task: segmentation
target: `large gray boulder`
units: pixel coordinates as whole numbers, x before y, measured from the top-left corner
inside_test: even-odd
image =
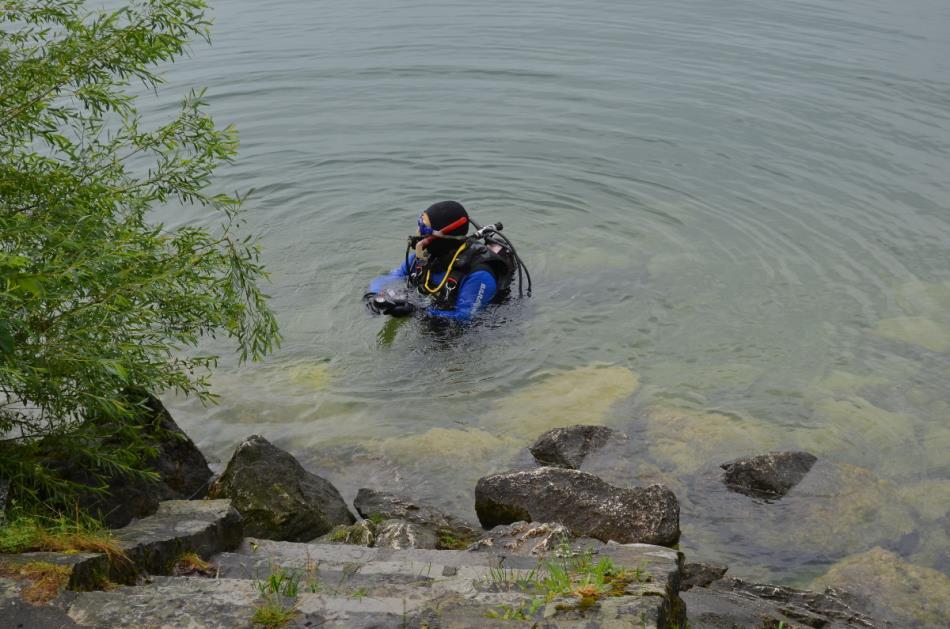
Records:
[[[138,408],[139,412],[120,426],[117,419],[99,418],[87,420],[99,424],[103,433],[112,435],[109,440],[111,446],[125,446],[128,441],[130,428],[136,432],[136,438],[142,438],[156,447],[156,455],[143,462],[142,467],[158,472],[159,481],[152,481],[115,472],[90,468],[86,462],[79,462],[63,457],[52,441],[49,445],[41,444],[47,466],[63,479],[92,488],[105,484],[107,492],[88,491],[79,493],[78,504],[83,511],[100,517],[107,526],[114,528],[125,526],[134,519],[141,518],[155,513],[161,501],[168,500],[202,498],[206,496],[212,473],[204,456],[191,439],[182,431],[158,398],[140,389],[130,389],[124,394],[129,404]]]
[[[0,525],[3,525],[6,521],[6,512],[9,503],[10,487],[10,483],[7,479],[0,478]]]
[[[210,494],[214,498],[229,498],[243,517],[246,535],[268,539],[288,541],[308,541],[320,536],[340,524],[349,525],[355,521],[338,490],[328,481],[307,471],[288,453],[274,446],[261,436],[255,435],[244,440],[237,448],[224,473],[212,486]]]
[[[466,550],[474,552],[490,552],[507,556],[517,555],[542,557],[560,550],[564,546],[583,549],[597,547],[603,545],[599,540],[587,539],[577,540],[564,525],[557,523],[519,521],[508,525],[496,526]]]
[[[160,437],[158,455],[147,463],[148,467],[158,472],[160,476],[159,499],[163,501],[180,499],[189,500],[204,498],[207,494],[213,474],[204,456],[193,441],[183,432],[157,397],[146,393],[143,402],[152,432]]]
[[[787,451],[785,452],[773,452],[758,456],[742,458],[719,466],[725,471],[723,479],[728,488],[733,491],[754,497],[769,499],[780,498],[801,481],[818,459],[808,452]]]
[[[404,520],[432,531],[438,539],[436,549],[463,549],[480,536],[481,532],[472,525],[457,517],[399,495],[363,488],[358,491],[354,504],[360,516],[378,521],[387,520]]]
[[[593,425],[575,425],[550,430],[542,434],[529,449],[536,461],[543,466],[554,466],[578,470],[588,454],[605,446],[612,440],[620,441],[627,439],[625,435],[605,426]]]
[[[671,546],[679,539],[679,505],[673,492],[659,484],[628,489],[616,487],[591,474],[575,470],[550,467],[544,467],[533,470],[512,472],[483,477],[477,483],[475,493],[475,508],[481,524],[486,528],[518,521],[562,523],[577,537],[592,537],[605,542],[611,540],[621,543],[642,543]]]

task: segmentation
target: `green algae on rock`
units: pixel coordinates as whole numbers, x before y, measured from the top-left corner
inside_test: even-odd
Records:
[[[499,401],[484,422],[485,427],[518,439],[525,445],[549,429],[580,423],[601,425],[606,423],[609,412],[614,404],[636,393],[640,386],[639,375],[625,367],[591,365],[547,376]]]
[[[950,577],[938,571],[905,562],[895,553],[876,547],[863,553],[849,557],[833,565],[827,573],[813,582],[813,588],[818,589],[829,586],[842,588],[861,598],[873,615],[882,619],[889,620],[899,627],[926,626],[930,627],[943,626],[950,617]]]
[[[856,395],[850,395],[841,399],[825,398],[814,402],[812,406],[821,427],[801,436],[800,446],[813,451],[822,456],[872,469],[878,474],[891,478],[900,478],[913,468],[907,464],[907,457],[920,454],[922,445],[914,430],[917,423],[913,416],[883,409]]]
[[[873,545],[896,539],[913,531],[915,525],[908,508],[901,501],[895,484],[879,478],[869,470],[848,464],[839,464],[830,466],[817,465],[792,492],[800,498],[774,525],[779,536],[787,544],[809,551],[832,554],[852,553]]]
[[[662,467],[672,465],[679,474],[693,474],[705,466],[714,466],[719,462],[747,455],[776,449],[781,445],[779,439],[768,425],[756,419],[712,412],[695,411],[669,407],[654,407],[646,413],[647,429],[646,434],[651,455]]]
[[[950,325],[925,317],[910,316],[912,317],[898,317],[879,321],[874,331],[877,336],[890,340],[898,341],[922,347],[931,351],[944,353],[950,350]]]
[[[515,440],[497,436],[484,430],[476,429],[461,429],[434,427],[423,433],[391,438],[365,444],[368,449],[379,451],[392,460],[401,464],[410,464],[434,458],[455,461],[465,461],[467,465],[485,464],[500,457],[511,456],[517,451],[519,445]]]

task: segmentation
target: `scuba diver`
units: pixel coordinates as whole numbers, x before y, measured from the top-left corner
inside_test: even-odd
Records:
[[[527,296],[531,294],[531,278],[509,239],[501,233],[502,223],[497,223],[481,227],[471,219],[463,206],[455,201],[442,201],[427,208],[418,219],[418,232],[409,237],[404,263],[387,274],[373,279],[363,299],[370,312],[398,317],[409,316],[416,312],[433,317],[466,321],[489,304],[503,302],[509,295],[513,278],[517,272],[519,297],[525,294],[522,288],[523,277],[527,278]],[[428,298],[428,306],[418,306],[387,289],[388,285],[404,278],[408,291],[415,291]],[[469,223],[477,229],[472,235],[468,235]]]

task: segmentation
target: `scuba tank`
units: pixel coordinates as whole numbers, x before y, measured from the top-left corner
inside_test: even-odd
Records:
[[[406,252],[406,267],[409,271],[407,286],[433,299],[440,308],[452,308],[457,297],[456,290],[466,276],[478,270],[489,270],[496,279],[497,287],[492,303],[500,303],[509,297],[511,285],[516,273],[518,277],[518,297],[531,296],[532,287],[530,275],[511,241],[502,233],[503,225],[499,222],[483,226],[471,221],[476,228],[474,233],[465,237],[445,236],[410,236]],[[430,242],[433,237],[458,240],[459,246],[451,260],[444,270],[443,280],[436,286],[431,286],[429,282],[431,260],[416,258],[410,267],[409,254],[421,241]],[[527,291],[523,290],[525,278],[527,282]],[[443,231],[451,231],[450,227]]]

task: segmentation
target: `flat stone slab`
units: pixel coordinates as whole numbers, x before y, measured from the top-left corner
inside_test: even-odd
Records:
[[[68,608],[68,615],[77,625],[85,627],[148,627],[152,629],[180,629],[204,627],[252,627],[251,618],[261,594],[253,581],[224,579],[217,580],[181,577],[156,577],[148,585],[123,587],[113,591],[80,593]]]
[[[680,595],[686,606],[690,626],[714,629],[731,629],[735,627],[776,627],[783,626],[792,629],[819,627],[826,629],[874,629],[887,626],[853,608],[837,591],[813,592],[778,586],[748,583],[735,578],[716,581],[709,587],[695,587]]]
[[[29,552],[28,553],[8,554],[0,555],[0,564],[20,564],[37,562],[52,564],[69,568],[70,572],[67,588],[73,590],[91,590],[98,586],[102,579],[109,575],[109,562],[105,555],[97,553]]]
[[[154,515],[144,518],[113,532],[117,542],[138,570],[153,574],[168,574],[176,561],[183,553],[193,552],[205,559],[217,553],[233,549],[239,545],[243,535],[243,526],[241,517],[231,505],[230,500],[217,500],[175,500],[162,502]],[[118,581],[129,582],[128,571],[119,566]]]

